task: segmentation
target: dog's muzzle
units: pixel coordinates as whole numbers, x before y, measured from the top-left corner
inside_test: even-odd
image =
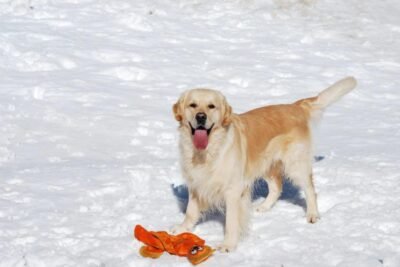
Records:
[[[208,145],[208,141],[210,133],[214,126],[214,124],[209,128],[207,129],[204,125],[200,125],[195,128],[194,128],[190,122],[189,123],[191,130],[193,140],[193,144],[197,150],[202,150],[206,149]]]
[[[204,112],[200,112],[196,114],[195,118],[198,126],[205,126],[207,118],[207,116]]]

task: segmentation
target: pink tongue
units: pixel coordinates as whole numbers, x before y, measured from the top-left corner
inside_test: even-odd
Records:
[[[206,149],[206,148],[208,144],[208,139],[207,130],[202,130],[198,129],[194,131],[193,142],[195,147],[200,150]]]

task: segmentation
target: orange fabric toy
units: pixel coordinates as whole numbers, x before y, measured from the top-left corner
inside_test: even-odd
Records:
[[[201,263],[210,257],[214,251],[211,247],[205,245],[205,241],[193,234],[189,233],[183,233],[175,236],[171,235],[164,231],[155,232],[146,230],[140,225],[136,225],[134,232],[134,237],[146,245],[141,247],[140,253],[143,257],[158,258],[166,251],[170,254],[187,257],[190,262],[194,265]]]

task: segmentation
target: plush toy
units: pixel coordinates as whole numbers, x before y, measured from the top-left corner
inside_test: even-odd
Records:
[[[146,230],[140,225],[136,225],[134,232],[134,237],[146,245],[141,247],[140,254],[144,257],[157,258],[161,256],[164,251],[174,255],[187,257],[190,262],[194,265],[196,265],[208,259],[212,255],[215,250],[205,244],[205,241],[193,234],[189,233],[184,233],[177,235],[171,235],[164,231],[155,232]]]

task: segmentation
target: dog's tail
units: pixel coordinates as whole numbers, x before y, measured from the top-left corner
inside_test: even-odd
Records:
[[[346,94],[356,87],[357,83],[355,77],[347,77],[338,81],[329,87],[318,94],[317,96],[300,100],[295,103],[301,106],[309,112],[312,119],[315,120],[319,120],[320,116],[322,115],[322,111],[333,103],[337,101]]]
[[[347,77],[343,79],[338,81],[326,89],[321,92],[315,97],[310,99],[311,100],[312,110],[322,110],[329,106],[333,103],[337,101],[356,87],[357,83],[355,78],[353,77]]]
[[[337,101],[346,94],[350,92],[351,90],[355,88],[357,83],[355,77],[347,77],[338,81],[329,87],[318,94],[317,96],[300,100],[295,103],[299,105],[310,112],[310,115],[316,119],[320,117],[322,111],[333,103]]]
[[[343,79],[338,81],[326,89],[319,93],[315,100],[313,102],[313,107],[319,109],[323,109],[327,107],[333,103],[337,101],[346,94],[348,93],[356,87],[357,83],[355,78],[353,77],[347,77]]]

